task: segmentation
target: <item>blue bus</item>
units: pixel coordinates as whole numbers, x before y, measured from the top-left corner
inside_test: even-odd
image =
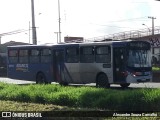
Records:
[[[124,40],[122,41],[110,41],[100,42],[78,43],[72,43],[37,45],[32,45],[8,46],[8,77],[10,78],[24,80],[32,81],[36,81],[36,83],[46,83],[56,82],[63,85],[66,85],[70,83],[76,84],[80,84],[95,83],[97,87],[110,87],[111,84],[118,84],[122,87],[129,87],[130,83],[151,82],[152,80],[152,75],[151,68],[152,70],[151,61],[151,48],[150,43],[144,41]]]

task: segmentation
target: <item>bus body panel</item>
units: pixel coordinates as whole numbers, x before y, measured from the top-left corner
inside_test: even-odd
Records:
[[[80,78],[79,69],[79,63],[65,63],[66,68],[65,71],[65,78],[66,80],[65,81],[69,82],[67,83],[72,83],[81,84],[82,82]]]
[[[40,73],[44,73],[47,81],[49,82],[53,82],[53,73],[51,72],[52,70],[50,69],[52,69],[50,65],[42,64],[41,65],[37,64],[9,64],[8,67],[8,77],[10,78],[22,80],[35,81],[36,81],[36,79],[37,73],[42,72]]]
[[[129,73],[126,79],[126,83],[134,83],[147,82],[151,82],[152,80],[152,76],[151,75],[143,76],[134,76],[130,73]]]
[[[41,72],[45,75],[47,82],[57,82],[61,83],[61,82],[81,84],[92,83],[96,83],[97,76],[101,73],[103,73],[107,76],[109,84],[118,84],[131,83],[148,82],[152,79],[150,62],[149,58],[150,56],[149,52],[150,50],[146,42],[142,42],[122,41],[109,41],[111,42],[77,43],[71,44],[49,45],[51,46],[44,45],[40,45],[18,46],[8,47],[8,54],[10,50],[17,50],[19,55],[19,50],[28,50],[29,58],[30,56],[31,50],[36,50],[40,51],[40,55],[44,49],[52,50],[50,56],[46,56],[43,56],[45,61],[48,57],[51,61],[44,64],[41,59],[39,63],[22,63],[16,62],[18,63],[11,63],[8,59],[8,77],[16,79],[35,81],[36,79],[37,73]],[[137,56],[138,60],[139,61],[133,62],[133,67],[129,61],[132,56],[134,61]],[[13,58],[9,54],[9,59]],[[144,75],[148,73],[146,72],[150,73],[148,75]],[[145,74],[139,75],[141,73]],[[138,64],[135,62],[139,62]],[[137,73],[134,75],[133,73]]]

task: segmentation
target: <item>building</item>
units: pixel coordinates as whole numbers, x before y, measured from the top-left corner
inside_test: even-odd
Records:
[[[83,42],[84,38],[82,37],[73,37],[67,36],[65,37],[64,38],[64,42],[68,43],[69,42]]]

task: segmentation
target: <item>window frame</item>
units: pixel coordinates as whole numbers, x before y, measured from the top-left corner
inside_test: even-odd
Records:
[[[18,52],[20,52],[16,49],[12,49],[8,50],[8,59],[9,63],[14,64],[14,63],[18,63],[18,58],[19,60]],[[15,55],[10,55],[11,50],[12,51],[16,51]],[[14,61],[10,59],[12,58],[16,58],[16,60]]]
[[[95,47],[95,62],[98,63],[111,63],[111,46],[107,45],[99,45]],[[97,50],[98,49],[101,47],[107,47],[108,48],[108,52],[106,53],[96,54],[98,53]],[[107,59],[108,58],[110,60],[105,59],[107,60],[106,61],[102,61],[100,60],[106,60],[104,59],[102,59],[102,57],[104,57],[105,58],[105,55]],[[98,60],[98,57],[101,58],[101,59]]]
[[[40,63],[40,53],[41,53],[40,49],[34,48],[32,49],[30,49],[29,52],[29,62],[32,64]],[[38,51],[38,54],[32,54],[32,51]],[[33,59],[36,59],[36,57],[39,59],[35,60]]]
[[[83,63],[94,63],[95,61],[95,50],[94,46],[81,46],[80,49],[80,62]],[[84,52],[85,48],[91,48],[91,53],[90,54],[88,53],[84,53],[85,51]],[[90,56],[92,57],[87,57]],[[85,59],[86,58],[88,59]],[[91,58],[93,59],[90,59]]]
[[[41,48],[40,51],[40,62],[43,63],[51,63],[52,59],[52,52],[51,48]],[[48,54],[43,54],[43,50],[44,50],[47,49],[51,52]]]
[[[79,47],[67,47],[65,50],[65,62],[68,63],[79,63]],[[76,49],[72,51],[76,51],[75,54],[68,54],[68,50],[71,49]]]
[[[18,57],[19,59],[18,63],[24,64],[29,63],[29,50],[27,49],[19,49],[18,53]],[[26,53],[21,53],[21,51],[27,51],[27,55]],[[22,55],[21,56],[21,54],[22,54]],[[22,61],[21,62],[21,60],[22,60]]]

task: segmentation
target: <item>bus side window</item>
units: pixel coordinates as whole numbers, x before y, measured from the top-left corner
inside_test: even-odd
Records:
[[[39,63],[40,61],[40,51],[36,49],[32,49],[30,52],[30,58],[29,56],[30,62],[31,63]]]
[[[94,61],[94,48],[92,47],[81,47],[80,50],[81,54],[80,52],[80,62],[85,63],[93,63]]]
[[[110,46],[97,46],[96,49],[96,62],[99,63],[110,63],[111,61],[111,50]]]
[[[75,48],[73,47],[69,48],[67,48],[66,51],[66,62],[71,63],[75,63],[79,62],[79,50],[76,46]]]
[[[27,57],[29,57],[28,52],[28,50],[19,50],[19,63],[28,63],[29,59],[28,61],[29,58]]]
[[[17,63],[18,61],[18,50],[9,50],[8,53],[9,63]]]
[[[51,50],[49,49],[42,49],[41,54],[41,62],[44,63],[50,63],[51,61]]]

